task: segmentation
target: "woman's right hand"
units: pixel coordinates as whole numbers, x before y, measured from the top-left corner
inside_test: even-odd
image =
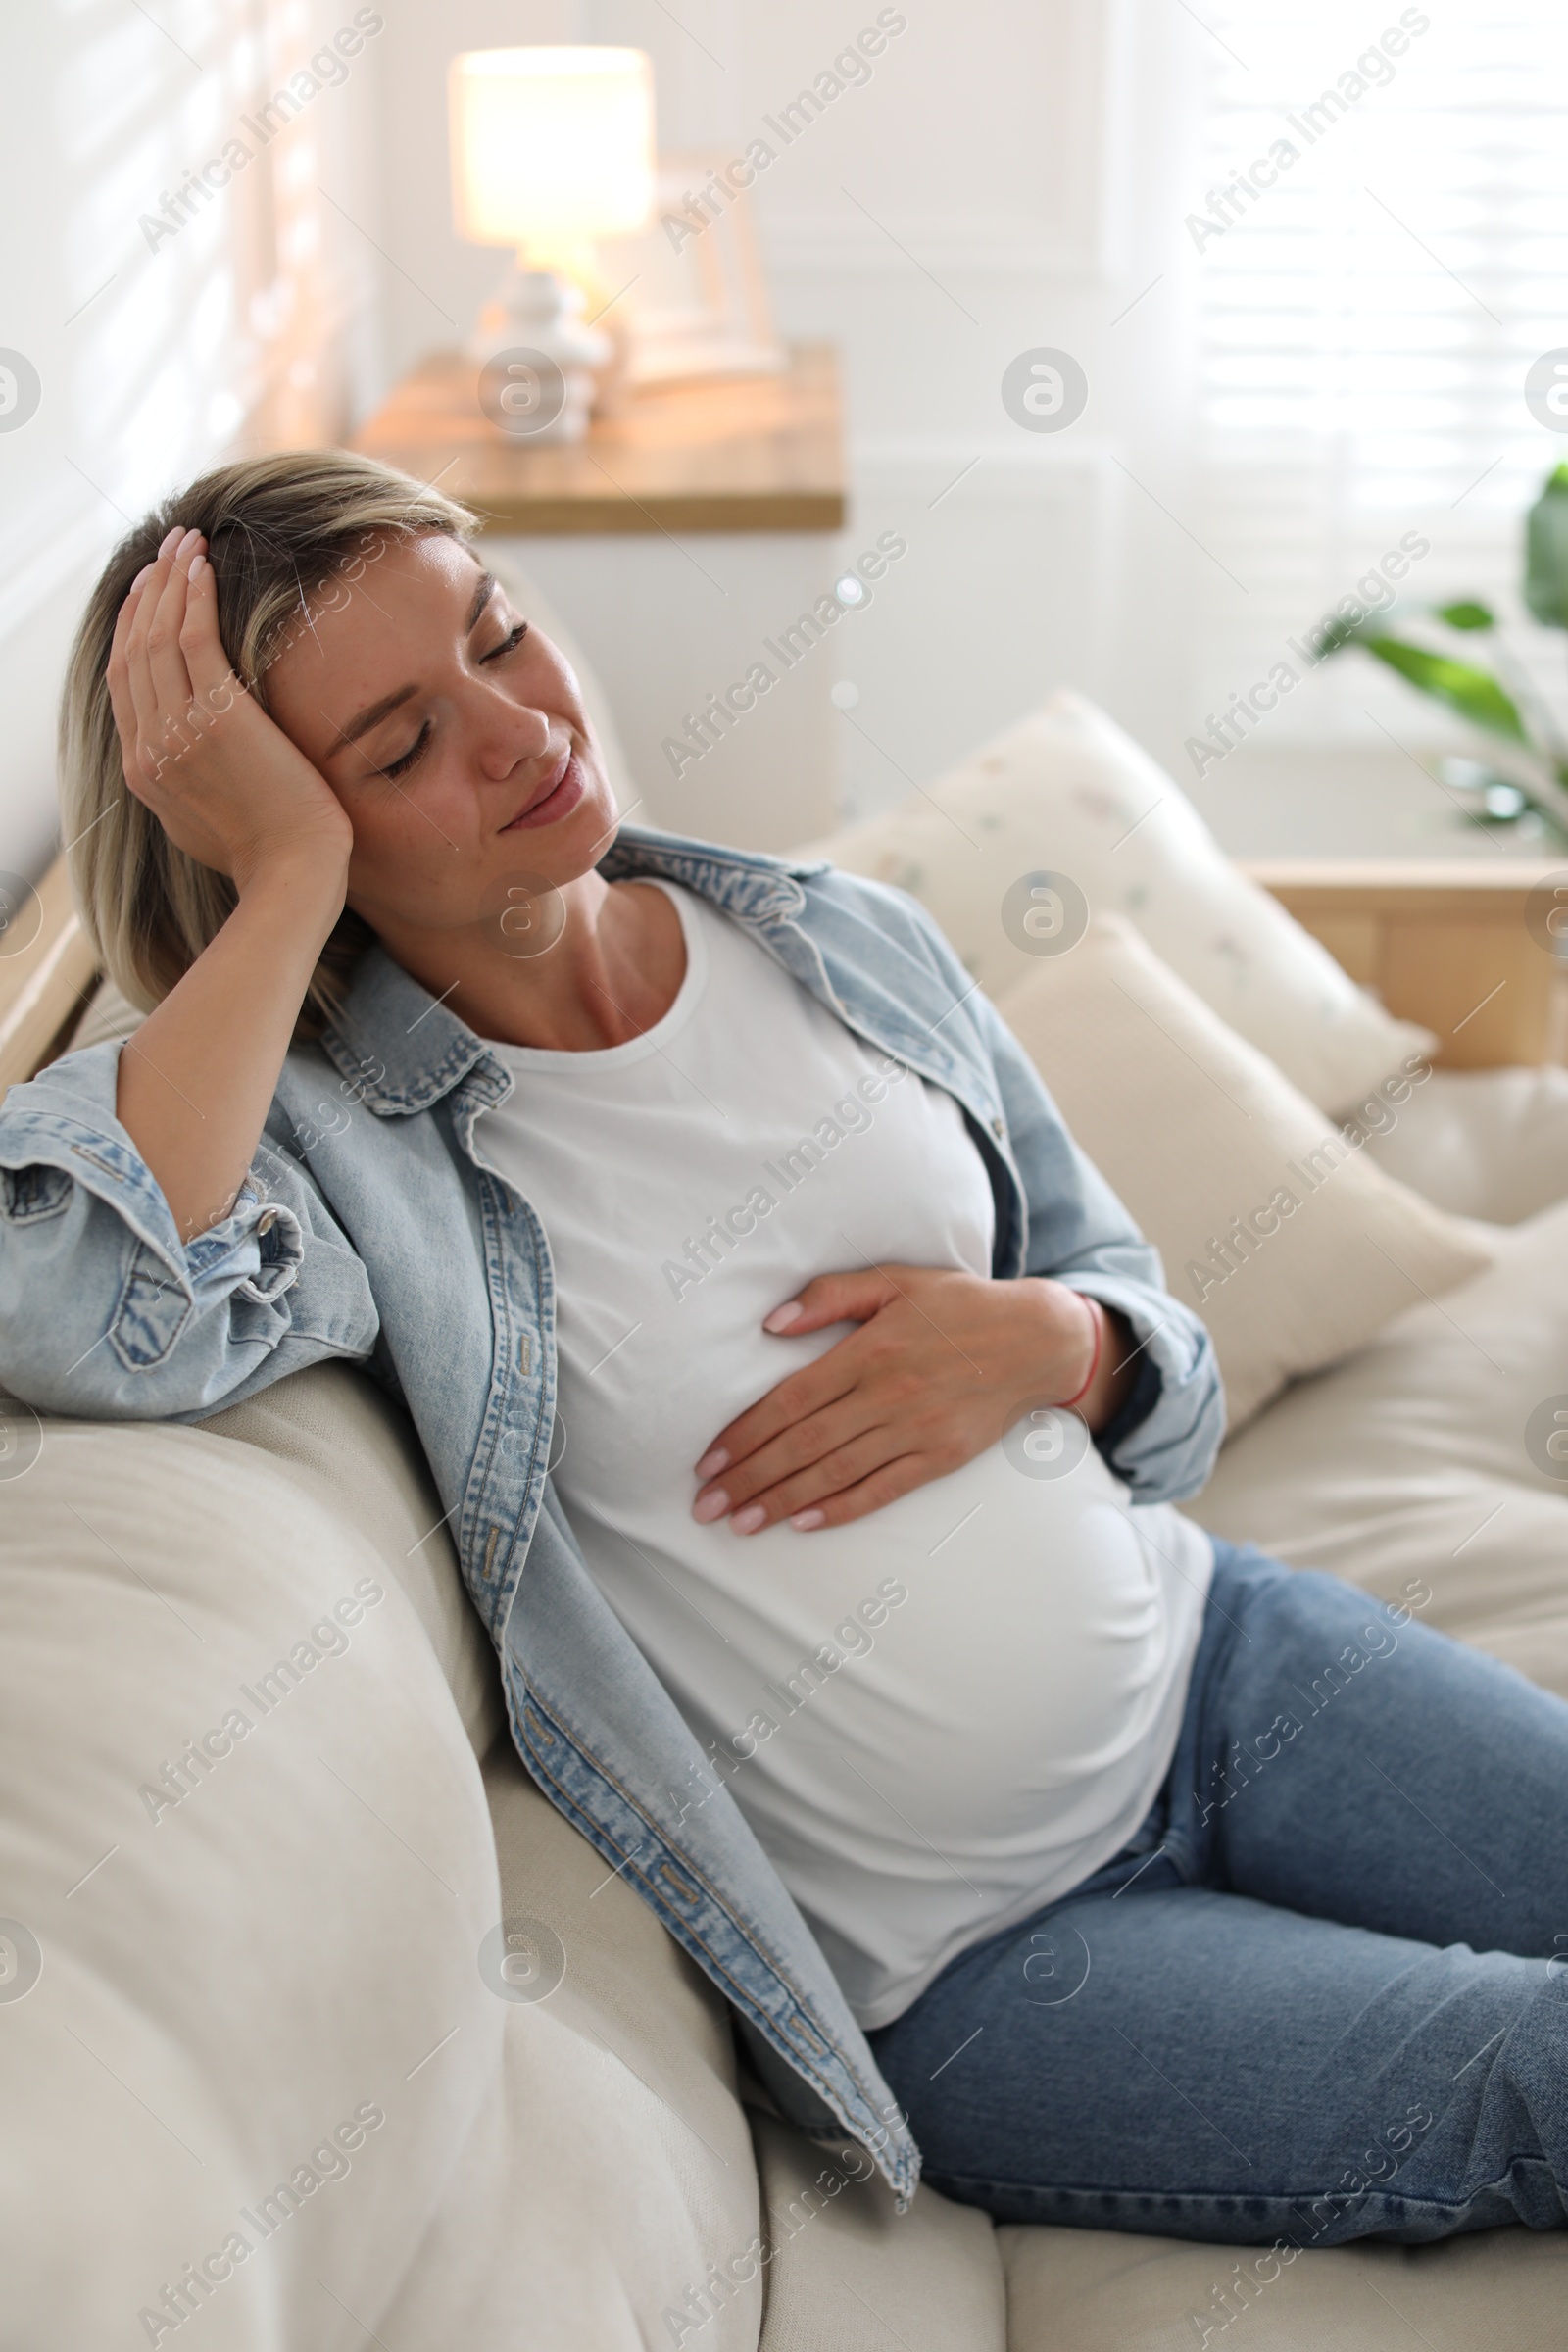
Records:
[[[241,894],[258,873],[307,862],[317,871],[346,870],[353,840],[351,820],[329,785],[236,678],[220,639],[215,575],[200,534],[171,530],[156,559],[133,582],[117,621],[107,674],[128,789],[151,809],[173,844],[203,865],[228,875]]]

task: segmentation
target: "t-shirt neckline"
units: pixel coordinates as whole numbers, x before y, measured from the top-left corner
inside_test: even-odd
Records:
[[[686,954],[686,969],[675,997],[665,1013],[650,1029],[613,1047],[583,1051],[534,1048],[485,1041],[508,1068],[515,1072],[601,1071],[624,1067],[662,1050],[689,1022],[706,988],[709,969],[708,948],[692,892],[662,877],[650,876],[638,878],[663,891],[675,906],[681,924]]]

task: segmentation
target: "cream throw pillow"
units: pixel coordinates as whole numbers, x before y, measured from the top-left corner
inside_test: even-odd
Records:
[[[1312,1102],[1342,1112],[1397,1067],[1405,1055],[1435,1047],[1431,1034],[1388,1015],[1286,910],[1229,861],[1179,786],[1099,710],[1077,695],[1062,692],[930,786],[889,811],[811,845],[808,854],[907,890],[927,906],[976,978],[994,998],[1032,968],[1033,953],[1021,924],[1031,875],[1063,874],[1079,895],[1069,913],[1120,912],[1130,918],[1154,950],[1220,1017],[1266,1054]]]
[[[1291,1380],[1350,1354],[1399,1312],[1449,1290],[1494,1261],[1482,1230],[1454,1221],[1362,1157],[1363,1127],[1328,1121],[1254,1049],[1225,1026],[1123,920],[1104,916],[1071,952],[1040,958],[1027,981],[1004,994],[999,1007],[1051,1090],[1072,1133],[1162,1254],[1170,1294],[1200,1314],[1212,1335],[1227,1392],[1230,1427],[1239,1428]],[[1385,1118],[1422,1081],[1425,1067],[1415,1056],[1380,1093]]]

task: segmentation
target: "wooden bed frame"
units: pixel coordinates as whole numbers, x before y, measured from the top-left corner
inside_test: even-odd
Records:
[[[1568,1059],[1568,962],[1538,941],[1540,900],[1531,900],[1554,875],[1564,879],[1563,906],[1568,909],[1568,867],[1547,861],[1475,860],[1373,862],[1273,860],[1243,866],[1325,945],[1353,979],[1376,990],[1391,1013],[1421,1022],[1439,1035],[1438,1066],[1472,1068]],[[96,963],[75,912],[63,858],[57,858],[32,898],[14,912],[9,928],[20,944],[8,955],[0,931],[0,1091],[31,1075],[62,1051],[98,979]]]

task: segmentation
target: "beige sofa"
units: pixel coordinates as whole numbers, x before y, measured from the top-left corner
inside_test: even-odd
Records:
[[[7,1755],[1,1910],[0,2031],[9,2178],[0,2205],[7,2352],[161,2342],[185,2329],[216,2352],[324,2352],[378,2341],[390,2352],[618,2352],[663,2344],[797,2352],[906,2345],[907,2352],[1156,2352],[1228,2334],[1250,2346],[1560,2346],[1568,2239],[1499,2231],[1434,2248],[1318,2252],[1260,2278],[1255,2252],[1061,2230],[1003,2230],[924,2189],[902,2220],[857,2151],[809,2144],[740,2080],[723,2003],[643,1906],[528,1785],[503,1728],[492,1652],[459,1582],[436,1497],[405,1421],[357,1370],[326,1365],[195,1429],[12,1420],[0,1614],[0,1734]],[[1568,1494],[1531,1470],[1517,1409],[1568,1381],[1568,1200],[1496,1234],[1497,1263],[1447,1298],[1405,1314],[1348,1363],[1289,1390],[1228,1446],[1195,1515],[1393,1594],[1413,1569],[1435,1587],[1432,1618],[1568,1693]],[[1495,1084],[1450,1079],[1426,1116],[1435,1154],[1450,1167],[1466,1122],[1496,1130]]]
[[[461,1586],[439,1502],[407,1421],[358,1370],[323,1365],[194,1429],[0,1417],[0,1731],[8,1800],[0,1826],[0,2091],[7,2123],[0,2217],[0,2352],[96,2352],[187,2338],[213,2352],[1167,2352],[1209,2344],[1361,2352],[1402,2343],[1548,2352],[1568,2335],[1568,2236],[1497,2231],[1428,2249],[1360,2246],[1272,2263],[1258,2251],[1058,2229],[1003,2229],[924,2188],[902,2218],[857,2148],[806,2140],[742,2075],[721,1998],[528,1782],[505,1733],[493,1653]],[[1445,1297],[1399,1313],[1347,1358],[1288,1387],[1229,1443],[1194,1516],[1393,1596],[1414,1573],[1433,1589],[1428,1617],[1568,1695],[1568,1490],[1523,1442],[1528,1413],[1568,1384],[1568,1072],[1504,1070],[1433,1078],[1370,1153],[1475,1225],[1494,1262]]]
[[[10,2352],[191,2340],[220,2352],[328,2352],[375,2341],[395,2352],[617,2352],[682,2342],[713,2351],[1160,2352],[1228,2334],[1250,2346],[1561,2345],[1568,2239],[1499,2231],[1430,2249],[1365,2248],[1311,2254],[1259,2282],[1254,2252],[1063,2230],[1003,2230],[924,2189],[902,2220],[855,2149],[816,2147],[746,2097],[722,2002],[642,1905],[529,1786],[503,1731],[492,1653],[460,1585],[435,1495],[405,1422],[356,1370],[322,1366],[195,1429],[47,1422],[31,1464],[2,1488],[7,1528],[0,1590],[0,1734],[7,1759],[0,1909],[37,1939],[38,1976],[13,1926],[0,1967],[0,2067],[8,2124],[0,2339]],[[1568,1200],[1501,1236],[1497,1264],[1448,1299],[1406,1315],[1352,1361],[1285,1395],[1227,1449],[1197,1515],[1392,1592],[1414,1563],[1437,1587],[1435,1619],[1568,1691],[1568,1497],[1522,1469],[1508,1388],[1544,1396],[1568,1371]],[[177,2330],[153,2315],[184,2278],[188,2314]]]

